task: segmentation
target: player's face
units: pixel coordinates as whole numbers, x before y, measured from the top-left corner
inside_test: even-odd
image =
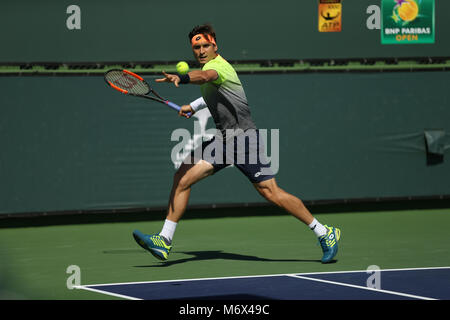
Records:
[[[209,42],[205,41],[201,41],[193,46],[193,52],[194,56],[201,65],[205,64],[216,57],[217,55],[217,46]]]

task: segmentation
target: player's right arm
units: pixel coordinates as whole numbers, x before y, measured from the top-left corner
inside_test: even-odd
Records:
[[[199,98],[193,101],[188,105],[183,105],[180,110],[179,113],[180,116],[185,116],[183,117],[189,118],[196,112],[206,107],[207,107],[207,105],[202,96]]]

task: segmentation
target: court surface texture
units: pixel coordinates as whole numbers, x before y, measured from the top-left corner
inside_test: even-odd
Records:
[[[0,278],[2,285],[0,297],[10,299],[82,300],[119,299],[169,300],[173,299],[208,300],[236,299],[241,300],[355,300],[450,299],[450,256],[448,246],[450,238],[450,209],[421,209],[326,213],[314,214],[320,222],[341,228],[342,234],[336,261],[330,264],[321,264],[321,250],[314,233],[299,221],[287,214],[279,214],[260,216],[238,216],[213,218],[214,212],[208,217],[181,220],[177,228],[169,261],[158,261],[134,242],[131,231],[138,229],[145,233],[160,232],[164,218],[148,221],[66,224],[40,226],[0,227]],[[80,271],[76,275],[73,265]]]

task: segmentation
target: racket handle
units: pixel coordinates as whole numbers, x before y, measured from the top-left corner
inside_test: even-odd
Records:
[[[170,107],[177,111],[180,111],[181,107],[174,103],[170,101],[165,101],[166,104]],[[190,113],[186,114],[189,116],[192,114]]]

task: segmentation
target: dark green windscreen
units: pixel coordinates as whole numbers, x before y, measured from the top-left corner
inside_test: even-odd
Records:
[[[279,169],[277,180],[281,187],[305,200],[343,199],[450,195],[450,163],[448,157],[450,124],[449,91],[450,72],[393,72],[389,73],[316,73],[239,75],[247,94],[254,120],[259,128],[270,130],[279,129]],[[0,142],[2,154],[0,158],[0,213],[146,207],[166,207],[175,169],[170,154],[181,141],[176,132],[188,133],[187,139],[193,137],[195,125],[200,125],[197,118],[189,120],[180,117],[166,106],[143,99],[127,97],[107,87],[102,76],[30,77],[0,77]],[[190,205],[264,202],[244,176],[235,168],[227,168],[193,187]],[[199,88],[193,85],[179,87],[155,84],[156,91],[179,104],[189,103],[200,95]],[[431,162],[428,148],[440,150],[441,156]],[[432,133],[430,142],[427,148],[425,131]],[[210,117],[205,128],[212,128],[213,123]],[[147,76],[146,80],[153,81],[154,76]]]
[[[164,1],[132,0],[127,1],[107,0],[80,0],[75,2],[48,0],[35,1],[29,0],[2,0],[0,15],[0,36],[1,40],[0,63],[15,62],[88,62],[131,61],[167,61],[192,60],[192,55],[187,35],[194,25],[210,22],[216,29],[219,48],[222,54],[230,60],[324,59],[355,58],[430,57],[450,57],[450,22],[448,18],[450,2],[446,0],[435,0],[435,44],[395,45],[381,45],[380,29],[368,29],[367,21],[374,12],[366,13],[371,5],[381,6],[381,0],[342,0],[342,32],[318,32],[318,1],[281,0],[277,1],[241,1],[235,0],[206,2],[197,0],[186,1],[182,0]],[[68,29],[67,22],[72,28],[75,22],[69,7],[75,3],[80,9],[79,29]]]

